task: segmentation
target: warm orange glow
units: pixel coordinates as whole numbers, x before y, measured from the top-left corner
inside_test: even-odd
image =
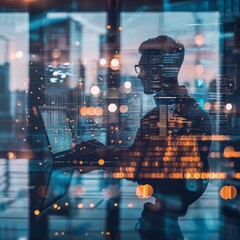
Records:
[[[120,112],[123,113],[127,113],[128,111],[128,106],[126,105],[121,105],[119,109]]]
[[[83,87],[83,82],[79,82],[79,88],[82,89]]]
[[[118,70],[120,66],[120,63],[118,59],[115,58],[111,60],[110,65],[110,66],[112,70]]]
[[[93,107],[89,107],[87,111],[88,115],[92,116],[95,115],[95,108]]]
[[[53,208],[57,209],[58,208],[58,204],[54,204],[53,207]]]
[[[160,173],[159,172],[153,173],[155,172],[149,173],[140,173],[139,176],[141,178],[163,179],[225,179],[227,178],[227,174],[224,172],[198,172],[197,173],[196,168],[188,168],[189,172],[183,172],[185,173],[179,172],[168,172],[168,171]],[[130,178],[135,178],[135,174],[133,173],[129,173],[118,172],[111,174],[109,172],[107,176],[119,179],[126,178],[132,179]],[[168,169],[166,168],[165,168],[166,170]]]
[[[229,199],[233,199],[235,198],[237,194],[237,190],[235,186],[231,185],[232,186],[226,186],[222,187],[220,191],[220,195],[223,199],[227,200]]]
[[[78,203],[78,208],[83,208],[83,204],[81,202],[79,205]]]
[[[152,196],[153,192],[153,187],[151,185],[147,184],[145,185],[139,185],[136,189],[136,195],[140,198],[150,198]]]
[[[15,159],[16,157],[15,153],[13,152],[8,152],[7,155],[8,155],[8,159],[11,160]]]
[[[103,109],[100,107],[82,107],[80,110],[80,114],[83,116],[88,116],[86,115],[92,116],[97,115],[95,116],[99,116],[103,114]]]
[[[38,216],[40,213],[40,211],[39,210],[35,210],[34,213],[34,215]]]
[[[196,35],[194,39],[196,44],[199,46],[205,45],[204,44],[205,40],[204,36],[199,34],[200,35]]]
[[[96,107],[95,109],[95,113],[98,117],[99,116],[103,114],[103,109],[100,107]]]
[[[98,162],[98,164],[102,166],[102,164],[103,166],[105,162],[104,159],[99,159]]]
[[[88,113],[88,108],[86,107],[81,107],[80,112],[81,115],[86,116]]]
[[[229,136],[221,135],[214,135],[210,136],[201,136],[201,140],[204,141],[212,140],[213,141],[222,141],[229,140]]]
[[[227,146],[224,150],[223,156],[226,158],[228,158],[232,157],[235,151],[233,147],[231,146]]]

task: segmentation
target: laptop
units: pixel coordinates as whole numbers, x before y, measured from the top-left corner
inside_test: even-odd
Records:
[[[68,189],[70,185],[73,172],[73,168],[62,167],[62,168],[57,167],[54,163],[59,157],[63,157],[67,154],[71,153],[76,139],[74,135],[73,127],[69,118],[68,117],[66,108],[61,108],[37,107],[38,114],[44,126],[44,133],[46,137],[48,146],[51,154],[52,166],[48,179],[47,186],[45,192],[44,197],[41,203],[39,217],[50,208],[57,202],[68,194]]]
[[[73,167],[64,166],[64,164],[60,167],[58,163],[53,163],[60,159],[64,159],[64,157],[72,152],[73,148],[76,144],[76,138],[74,134],[74,129],[68,116],[66,108],[57,107],[59,108],[42,107],[37,107],[38,115],[41,119],[44,126],[44,133],[46,137],[49,149],[51,154],[52,166],[48,179],[47,185],[44,196],[40,208],[40,214],[37,216],[40,216],[49,209],[52,208],[53,205],[61,200],[61,202],[66,202],[64,198],[67,195],[71,180],[74,169]],[[104,149],[106,146],[102,143],[96,139],[92,139],[94,140],[89,140],[86,146],[87,153],[96,149]],[[98,162],[87,161],[83,163],[85,166],[89,166],[98,165]],[[97,205],[98,205],[103,201],[102,198]]]

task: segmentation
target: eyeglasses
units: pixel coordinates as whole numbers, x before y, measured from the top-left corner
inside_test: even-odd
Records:
[[[143,71],[144,67],[146,70],[146,66],[159,67],[163,65],[157,64],[140,64],[138,65],[134,65],[135,71],[138,75],[142,69]]]

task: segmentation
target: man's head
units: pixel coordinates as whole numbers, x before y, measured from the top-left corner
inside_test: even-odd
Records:
[[[141,56],[139,64],[135,66],[138,77],[142,82],[144,88],[144,92],[147,94],[166,92],[172,89],[176,86],[178,86],[177,76],[183,61],[184,57],[184,45],[180,43],[175,41],[171,38],[163,35],[156,38],[149,39],[141,44],[139,48],[139,52]]]

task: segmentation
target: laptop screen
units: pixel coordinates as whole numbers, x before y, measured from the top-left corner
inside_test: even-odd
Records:
[[[52,151],[53,154],[57,154],[57,153],[72,149],[73,147],[72,145],[74,140],[73,136],[73,132],[71,128],[72,127],[67,116],[67,113],[65,109],[59,109],[47,110],[43,108],[40,108],[40,110],[44,124],[45,128]]]
[[[66,109],[62,108],[53,109],[46,107],[38,107],[42,120],[44,124],[46,138],[51,146],[52,156],[54,159],[53,155],[68,150],[73,149],[72,144],[74,141],[74,137],[73,132],[71,129],[71,124],[68,118]],[[47,187],[45,191],[45,196],[42,200],[40,208],[41,213],[45,212],[50,207],[59,200],[66,196],[71,180],[73,169],[69,168],[60,168],[54,164],[46,172],[48,180],[47,183]]]

